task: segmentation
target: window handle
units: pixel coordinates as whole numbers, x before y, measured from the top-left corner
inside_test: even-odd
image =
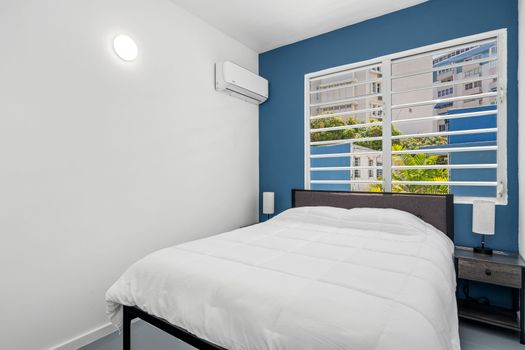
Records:
[[[497,187],[497,193],[498,197],[503,197],[505,189],[504,185],[502,181],[499,181]]]
[[[505,99],[506,95],[506,93],[504,87],[500,87],[499,92],[499,103],[503,103]]]

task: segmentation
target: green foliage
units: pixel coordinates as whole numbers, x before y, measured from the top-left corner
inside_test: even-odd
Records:
[[[443,136],[436,136],[434,137],[426,137],[410,138],[402,139],[399,143],[407,149],[413,150],[414,149],[418,149],[423,146],[430,146],[443,145],[447,144],[447,137]]]
[[[382,136],[383,132],[382,131],[382,126],[374,126],[366,128],[362,128],[356,129],[359,136],[363,138],[368,137],[375,137]],[[382,150],[382,143],[381,139],[376,141],[357,142],[354,144],[358,145],[375,150]],[[392,126],[392,133],[391,131],[392,136],[403,134],[400,130]],[[371,119],[370,122],[377,122],[378,120]],[[398,140],[394,140],[393,144],[399,141]]]
[[[392,181],[440,181],[448,181],[448,169],[401,169],[392,172]],[[411,166],[434,165],[441,164],[443,156],[420,154],[403,154],[392,157],[393,165],[402,166]],[[438,194],[445,194],[449,192],[448,186],[444,185],[422,185],[392,184],[392,192],[406,192],[415,193]],[[382,191],[382,185],[375,184],[370,187],[370,191],[377,192]],[[393,145],[392,150],[397,151],[407,149],[404,145]]]
[[[336,130],[330,131],[316,132],[311,134],[311,142],[324,141],[339,140],[355,138],[355,133],[354,129],[345,129],[341,130]],[[335,127],[349,125],[340,117],[330,117],[327,118],[312,120],[310,125],[311,129],[327,128],[331,127]]]
[[[318,132],[311,133],[311,142],[323,141],[342,140],[360,138],[375,137],[382,136],[382,125],[369,127],[355,128]],[[327,128],[332,127],[336,127],[348,125],[354,125],[358,124],[357,120],[350,116],[346,121],[340,117],[330,117],[321,119],[311,120],[310,125],[311,129]],[[375,150],[382,150],[382,141],[378,140],[376,141],[357,142],[354,144]],[[392,126],[392,135],[400,135],[401,131],[398,129]],[[369,119],[370,123],[379,121],[376,119]]]
[[[353,139],[382,136],[382,125],[377,126],[317,132],[311,134],[311,142]],[[448,181],[449,174],[447,169],[404,169],[392,171],[392,180],[397,181]],[[448,160],[446,156],[440,155],[413,154],[394,155],[392,160],[394,165],[418,166],[423,165],[428,165],[447,164]],[[412,150],[427,146],[445,145],[447,142],[447,137],[433,137],[419,138],[417,137],[397,140],[393,140],[392,150]],[[449,189],[446,185],[435,186],[433,185],[404,185],[394,184],[392,190],[396,192],[427,193],[448,193]],[[358,124],[358,121],[353,117],[349,117],[345,119],[341,117],[330,117],[311,121],[311,129],[327,128]],[[374,150],[382,150],[382,140],[374,141],[356,142],[354,144]],[[373,192],[378,192],[382,191],[382,184],[372,184],[369,190]],[[392,125],[392,135],[400,135],[403,133]],[[370,119],[369,122],[377,122],[377,119]]]
[[[316,132],[311,134],[311,142],[322,141],[343,140],[357,138],[377,137],[382,135],[382,125],[351,129],[334,130],[330,131]],[[431,146],[447,144],[447,138],[443,136],[439,137],[423,137],[409,138],[398,140],[393,140],[393,144],[399,144],[410,150],[417,149],[424,146]],[[354,117],[349,117],[345,120],[341,117],[336,116],[327,118],[312,120],[310,125],[311,129],[316,129],[359,124]],[[357,142],[354,144],[375,150],[382,150],[382,141],[376,141]],[[392,136],[402,135],[402,131],[392,125]],[[377,119],[370,119],[369,122],[377,122]]]

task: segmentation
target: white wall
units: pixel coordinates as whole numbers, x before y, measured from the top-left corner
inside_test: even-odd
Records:
[[[127,266],[147,253],[176,243],[209,235],[256,221],[258,188],[258,107],[213,91],[214,61],[228,59],[257,72],[257,54],[180,9],[168,0],[1,0],[0,7],[0,349],[24,350],[49,348],[106,324],[104,298],[105,291]],[[117,33],[127,33],[136,40],[140,51],[136,62],[124,63],[111,50],[111,40]]]
[[[520,190],[519,211],[520,232],[519,233],[519,248],[521,257],[525,257],[525,0],[519,0],[519,54],[518,77],[518,87],[519,115],[518,122],[519,126],[518,149],[519,185]]]

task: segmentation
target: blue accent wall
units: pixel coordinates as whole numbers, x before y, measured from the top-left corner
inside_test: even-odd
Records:
[[[260,106],[259,130],[260,144],[260,191],[272,191],[276,193],[276,213],[281,212],[291,206],[291,188],[304,188],[304,75],[312,72],[457,38],[503,28],[508,28],[508,134],[507,138],[508,154],[508,206],[497,206],[497,222],[496,235],[487,238],[487,244],[493,248],[518,251],[518,180],[517,155],[518,125],[517,70],[518,48],[518,0],[431,0],[425,3],[266,52],[259,56],[259,73],[270,81],[270,99]],[[456,244],[473,246],[479,243],[479,237],[471,232],[472,205],[455,205],[455,222]]]

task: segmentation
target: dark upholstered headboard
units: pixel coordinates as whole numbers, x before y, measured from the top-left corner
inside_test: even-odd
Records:
[[[452,240],[454,239],[453,210],[453,195],[394,193],[374,192],[360,192],[305,190],[294,189],[292,192],[292,207],[317,206],[327,206],[350,209],[355,208],[391,208],[405,211],[413,214],[445,233]]]

